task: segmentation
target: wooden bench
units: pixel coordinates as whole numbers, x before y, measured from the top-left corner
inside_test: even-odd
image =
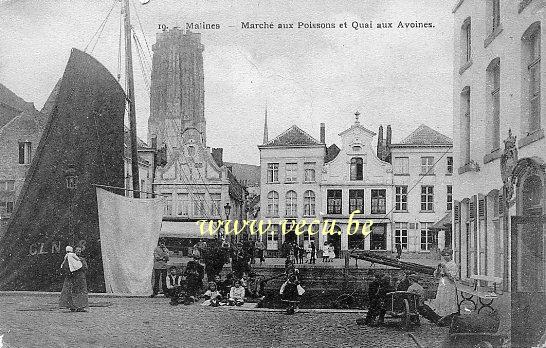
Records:
[[[459,312],[463,303],[468,302],[473,304],[474,310],[478,310],[478,314],[483,308],[487,308],[494,312],[496,311],[492,307],[493,301],[498,298],[499,295],[502,295],[502,289],[501,287],[503,280],[502,278],[482,275],[472,275],[470,278],[473,284],[470,286],[459,283],[457,285],[457,289],[461,296],[461,300],[458,302]],[[479,300],[476,302],[472,297],[475,297]],[[478,308],[478,304],[481,306]],[[500,289],[500,293],[498,289]]]

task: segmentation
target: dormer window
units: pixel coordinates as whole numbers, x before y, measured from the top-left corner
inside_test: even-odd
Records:
[[[363,180],[363,159],[359,157],[356,157],[351,159],[350,168],[350,180]]]
[[[360,152],[362,149],[362,147],[358,145],[356,145],[352,147],[353,152]]]

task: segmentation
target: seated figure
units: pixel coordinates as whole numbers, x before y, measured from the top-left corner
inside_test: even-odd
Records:
[[[243,306],[245,299],[245,288],[241,285],[241,281],[240,280],[236,280],[233,287],[231,287],[230,293],[228,301],[229,305]]]
[[[217,288],[217,286],[215,282],[209,282],[209,285],[207,291],[202,295],[205,299],[205,301],[201,304],[204,306],[211,306],[215,307],[219,306],[223,298],[221,294]]]

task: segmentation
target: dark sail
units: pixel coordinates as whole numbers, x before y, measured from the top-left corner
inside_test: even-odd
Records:
[[[84,52],[73,49],[62,79],[57,97],[8,226],[0,242],[0,290],[25,290],[58,291],[62,286],[62,278],[59,269],[67,245],[82,245],[89,265],[87,276],[89,291],[105,291],[100,246],[96,194],[92,183],[120,187],[124,186],[124,167],[123,152],[125,95],[121,87],[108,70],[92,57]],[[68,189],[67,177],[76,177],[74,189]]]

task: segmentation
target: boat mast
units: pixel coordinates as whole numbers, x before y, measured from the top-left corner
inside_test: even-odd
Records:
[[[132,33],[130,21],[130,7],[129,0],[124,0],[124,9],[125,15],[124,19],[125,49],[125,66],[127,90],[126,92],[128,100],[130,131],[131,153],[131,168],[133,188],[133,198],[140,198],[139,173],[138,163],[136,119],[134,91],[133,69],[132,58],[132,45],[131,47],[132,40],[131,35]]]

